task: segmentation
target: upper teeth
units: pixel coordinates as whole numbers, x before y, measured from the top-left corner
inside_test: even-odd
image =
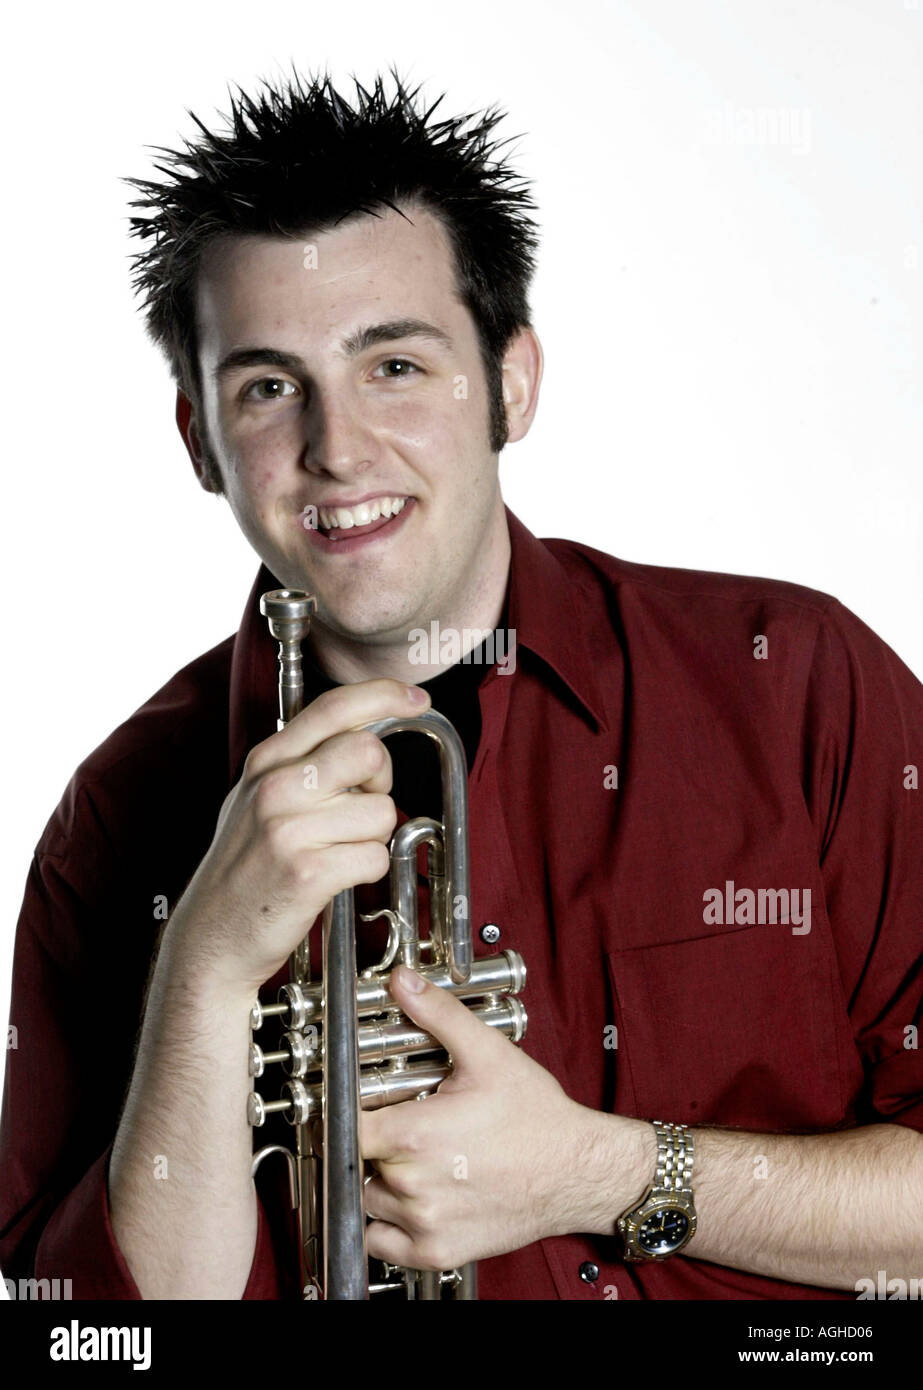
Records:
[[[367,502],[360,503],[350,508],[343,507],[331,508],[320,507],[318,513],[321,527],[326,530],[335,528],[348,529],[354,526],[364,525],[383,516],[390,517],[398,514],[407,502],[407,497],[380,497]]]

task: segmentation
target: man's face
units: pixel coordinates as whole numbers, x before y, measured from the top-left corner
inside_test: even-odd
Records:
[[[387,209],[380,217],[361,215],[331,231],[296,240],[257,236],[229,238],[210,247],[198,278],[197,316],[205,430],[234,516],[259,555],[285,586],[311,590],[318,598],[318,624],[348,640],[386,643],[439,615],[457,620],[478,604],[488,571],[496,570],[505,532],[496,456],[490,450],[487,388],[473,319],[455,295],[451,246],[434,215],[413,207],[408,220]],[[410,319],[436,333],[413,332]]]

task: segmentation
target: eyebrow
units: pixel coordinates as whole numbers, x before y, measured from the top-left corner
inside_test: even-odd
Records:
[[[339,351],[348,358],[356,357],[369,348],[382,343],[411,338],[428,340],[450,351],[454,351],[454,343],[448,334],[437,326],[418,319],[407,318],[391,320],[364,326],[341,341]],[[212,371],[213,380],[218,381],[234,370],[257,365],[270,365],[296,373],[307,373],[306,362],[296,353],[268,347],[253,346],[233,349],[226,354]]]

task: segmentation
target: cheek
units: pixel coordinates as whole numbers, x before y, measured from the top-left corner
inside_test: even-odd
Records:
[[[298,453],[303,444],[295,428],[291,411],[280,409],[273,412],[273,418],[247,419],[238,422],[236,429],[229,429],[224,436],[224,450],[228,466],[249,490],[265,490]]]
[[[251,490],[256,498],[267,496],[273,492],[277,485],[277,472],[269,467],[261,466],[251,476]]]
[[[482,449],[480,415],[475,403],[468,399],[450,400],[437,410],[424,403],[408,402],[400,413],[396,412],[386,426],[389,440],[393,447],[415,456],[421,461],[425,474],[432,476],[442,473],[458,474],[461,461]]]
[[[265,497],[273,491],[278,491],[288,455],[278,444],[274,446],[264,439],[259,441],[255,440],[239,443],[229,458],[229,463],[237,486],[241,493],[256,499]]]
[[[271,512],[278,490],[275,471],[264,465],[249,468],[239,462],[234,463],[227,491],[237,516],[264,517]]]
[[[473,422],[479,418],[483,405],[481,394],[469,378],[461,375],[457,389],[452,378],[431,384],[426,389],[404,395],[397,393],[390,400],[384,398],[375,403],[375,410],[369,421],[387,430],[395,437],[411,442],[425,440],[429,443],[466,437]]]

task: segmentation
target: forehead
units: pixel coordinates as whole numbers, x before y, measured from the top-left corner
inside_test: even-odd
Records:
[[[386,208],[379,217],[362,213],[332,229],[295,238],[254,235],[228,236],[214,241],[204,252],[196,284],[196,315],[200,350],[203,355],[217,354],[230,344],[267,336],[339,334],[352,320],[373,310],[380,316],[416,316],[457,328],[466,311],[457,296],[453,255],[449,238],[439,219],[423,208],[405,208],[405,218]]]

